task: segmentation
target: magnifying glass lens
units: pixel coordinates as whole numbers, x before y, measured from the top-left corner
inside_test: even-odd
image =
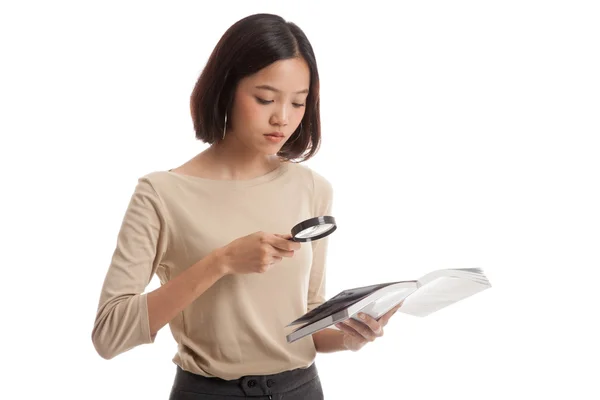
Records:
[[[322,234],[332,229],[335,225],[331,224],[325,224],[321,225],[310,227],[298,233],[295,237],[305,239],[305,238],[314,237]]]
[[[322,216],[318,217],[310,218],[293,227],[292,232],[292,241],[309,242],[314,240],[318,240],[327,236],[334,232],[337,228],[335,219],[331,216]]]

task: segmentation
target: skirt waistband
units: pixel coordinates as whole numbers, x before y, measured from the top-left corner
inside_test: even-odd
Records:
[[[206,377],[183,370],[181,367],[177,366],[177,369],[173,389],[178,390],[202,394],[211,394],[236,396],[267,396],[272,394],[285,393],[295,389],[315,379],[319,375],[314,362],[307,368],[300,368],[276,374],[268,375],[249,375],[233,380],[226,380],[215,377]]]

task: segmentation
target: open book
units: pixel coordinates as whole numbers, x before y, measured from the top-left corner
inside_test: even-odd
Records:
[[[377,319],[403,301],[397,312],[418,316],[426,316],[449,305],[457,302],[492,286],[480,268],[468,268],[466,269],[444,269],[433,271],[416,280],[391,282],[345,290],[286,326],[302,325],[288,335],[286,340],[290,343],[350,318],[360,321],[357,316],[357,312],[363,312]]]

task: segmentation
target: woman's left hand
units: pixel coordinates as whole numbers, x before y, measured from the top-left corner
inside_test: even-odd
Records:
[[[377,338],[383,336],[383,327],[385,327],[395,312],[401,307],[402,303],[400,303],[377,320],[367,314],[359,313],[358,316],[362,322],[356,321],[355,319],[351,318],[335,325],[339,329],[344,333],[343,341],[346,348],[352,351],[359,351],[366,343],[374,341]]]

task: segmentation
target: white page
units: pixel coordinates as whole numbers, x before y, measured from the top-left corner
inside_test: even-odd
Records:
[[[378,319],[383,316],[386,312],[390,310],[410,294],[415,291],[415,287],[407,287],[386,295],[364,307],[361,311],[371,316],[376,319]],[[360,319],[355,315],[353,318],[360,321]]]
[[[425,316],[429,314],[481,291],[491,286],[471,280],[452,277],[440,277],[424,285],[408,297],[404,302],[399,311],[416,316]]]

